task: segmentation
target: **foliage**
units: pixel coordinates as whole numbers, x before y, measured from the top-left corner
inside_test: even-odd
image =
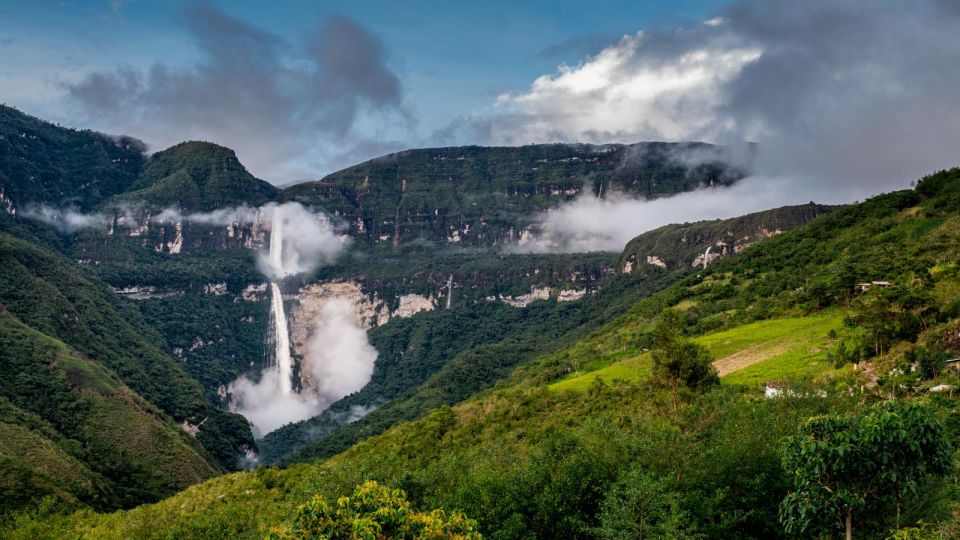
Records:
[[[273,539],[350,539],[363,540],[390,539],[437,539],[466,540],[483,538],[476,530],[476,523],[457,512],[446,513],[441,509],[426,513],[413,510],[403,490],[380,486],[376,481],[368,481],[356,487],[352,495],[340,497],[333,506],[321,496],[315,496],[307,503],[299,507],[290,529],[277,531],[269,536]]]
[[[675,405],[678,388],[682,386],[691,390],[702,390],[719,382],[717,371],[712,365],[712,358],[705,347],[681,336],[683,325],[681,312],[669,309],[661,312],[656,321],[653,334],[653,374],[654,380],[670,386]]]
[[[0,378],[5,382],[0,388],[0,467],[2,471],[0,513],[24,506],[45,495],[52,495],[68,504],[84,503],[99,509],[127,507],[160,498],[220,472],[194,441],[152,405],[133,392],[104,367],[69,350],[64,344],[27,327],[0,307]]]
[[[146,147],[141,141],[128,137],[113,137],[87,130],[78,130],[63,128],[24,114],[10,107],[0,105],[0,193],[3,199],[22,209],[28,204],[73,205],[86,211],[107,198],[130,188],[145,160]]]
[[[951,445],[945,435],[945,428],[930,406],[911,402],[886,402],[857,416],[817,416],[802,423],[800,434],[787,438],[783,448],[783,464],[790,477],[793,488],[781,505],[780,519],[787,532],[796,534],[829,533],[843,523],[849,539],[855,518],[857,525],[888,522],[894,508],[898,520],[903,503],[916,496],[919,488],[929,477],[941,476],[951,469]]]
[[[101,283],[84,275],[73,265],[56,253],[0,232],[0,257],[4,262],[4,270],[0,275],[0,301],[8,311],[30,328],[61,341],[115,374],[136,393],[179,422],[186,420],[196,425],[206,420],[210,432],[201,437],[224,468],[234,468],[236,456],[244,445],[252,445],[252,435],[247,427],[237,426],[230,413],[216,409],[205,399],[201,386],[172,358],[163,352],[164,345],[161,337],[140,315],[134,306],[115,296]],[[64,411],[48,411],[53,422],[68,422]],[[139,421],[132,415],[130,421]]]
[[[614,540],[626,540],[650,538],[694,538],[698,536],[688,529],[689,517],[679,509],[679,494],[670,492],[667,483],[644,469],[636,468],[628,471],[609,491],[604,501],[600,517],[601,524],[596,534],[600,538]]]

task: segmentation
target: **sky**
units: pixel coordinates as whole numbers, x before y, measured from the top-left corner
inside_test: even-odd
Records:
[[[756,141],[760,149],[753,179],[766,179],[762,189],[729,200],[732,206],[747,198],[756,206],[798,202],[847,202],[908,185],[910,180],[960,162],[960,4],[954,0],[768,0],[487,2],[237,1],[216,3],[104,0],[46,2],[0,1],[0,100],[53,122],[139,137],[155,151],[189,138],[209,140],[232,147],[253,173],[277,185],[317,177],[351,164],[403,148],[467,144],[506,145],[552,142],[627,143],[648,140],[699,140],[722,144]]]
[[[189,137],[205,137],[237,149],[242,160],[259,176],[276,183],[314,177],[388,151],[444,143],[437,134],[458,120],[491,109],[501,93],[523,91],[535,78],[566,63],[573,65],[638,28],[696,23],[726,2],[715,0],[659,2],[569,0],[557,2],[492,2],[298,1],[274,2],[235,1],[202,3],[177,1],[112,0],[68,1],[3,1],[0,5],[0,101],[58,123],[138,136],[157,150]],[[324,25],[332,17],[355,24],[382,49],[382,66],[397,78],[397,98],[377,96],[351,121],[352,133],[345,134],[335,118],[317,118],[332,127],[297,134],[314,139],[288,145],[297,147],[290,153],[256,151],[257,137],[246,143],[232,131],[270,131],[269,116],[278,112],[267,106],[266,119],[258,112],[244,118],[255,105],[238,98],[234,103],[237,123],[204,129],[187,125],[157,126],[163,111],[131,115],[116,95],[90,103],[71,97],[70,88],[94,74],[114,72],[119,68],[148,72],[159,63],[172,70],[192,67],[206,55],[200,36],[212,33],[196,24],[207,8],[286,42],[293,50],[282,62],[302,61],[302,43],[311,33],[329,31]],[[354,35],[341,37],[344,55],[356,47]],[[297,121],[276,117],[278,130]]]

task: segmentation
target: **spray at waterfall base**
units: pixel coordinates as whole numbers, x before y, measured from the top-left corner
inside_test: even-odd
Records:
[[[284,278],[311,271],[334,260],[348,245],[347,237],[338,234],[327,215],[313,213],[297,203],[289,203],[282,205],[268,205],[260,210],[269,213],[270,228],[269,249],[258,258],[258,268],[270,279],[271,301],[271,333],[273,356],[256,381],[243,375],[229,385],[228,391],[231,395],[230,410],[246,417],[252,423],[254,434],[258,438],[284,425],[313,417],[341,398],[362,388],[370,379],[377,353],[367,340],[366,333],[354,319],[354,306],[344,299],[333,298],[324,305],[313,324],[315,330],[308,339],[300,367],[300,380],[308,379],[312,384],[294,384],[295,360],[291,353],[290,340],[282,288]]]

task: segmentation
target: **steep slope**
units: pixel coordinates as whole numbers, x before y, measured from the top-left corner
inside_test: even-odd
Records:
[[[113,515],[78,514],[65,518],[43,514],[22,517],[17,523],[26,531],[58,535],[80,532],[99,537],[183,535],[253,537],[289,520],[294,508],[316,492],[332,498],[349,492],[356,483],[369,478],[405,489],[417,507],[459,509],[478,519],[483,533],[494,538],[602,537],[619,534],[729,538],[784,538],[776,508],[789,487],[778,453],[782,438],[796,433],[802,420],[817,414],[859,411],[892,396],[921,395],[955,375],[937,379],[908,367],[920,348],[942,347],[949,358],[960,352],[960,275],[955,248],[960,242],[960,172],[959,168],[923,179],[915,189],[879,196],[758,243],[637,303],[630,311],[579,340],[518,369],[507,381],[453,408],[440,407],[416,422],[401,424],[330,459],[278,469],[262,469],[214,479],[160,503]],[[685,332],[709,349],[719,364],[737,355],[751,354],[760,360],[727,371],[718,387],[704,393],[682,392],[675,406],[668,391],[648,382],[651,319],[667,306],[686,313]],[[929,478],[918,486],[919,501],[883,522],[865,524],[864,534],[885,538],[891,528],[924,521],[933,537],[955,537],[959,525],[954,516],[959,502],[948,480]],[[762,399],[761,378],[736,376],[759,367],[795,389],[778,399]],[[956,414],[957,398],[941,395],[928,402],[945,418]],[[860,347],[859,370],[837,354],[841,342]],[[872,344],[879,328],[886,345],[878,355]],[[955,442],[960,432],[949,422],[947,436]],[[879,306],[889,311],[882,317],[866,317]]]
[[[67,347],[62,343],[28,327],[0,306],[0,376],[5,382],[0,389],[0,432],[0,457],[4,464],[3,496],[0,512],[9,511],[41,495],[53,494],[68,503],[81,502],[103,509],[130,506],[153,500],[220,473],[198,443],[151,404],[133,392],[108,370]]]
[[[240,205],[258,206],[274,199],[279,190],[268,183],[252,176],[242,165],[232,150],[212,143],[191,141],[179,144],[151,156],[140,175],[127,192],[113,200],[112,205],[123,202],[134,203],[142,202],[162,208],[176,206],[184,210],[201,211]]]
[[[87,130],[80,131],[56,126],[0,104],[0,209],[9,212],[15,208],[22,208],[29,203],[62,206],[72,205],[84,210],[90,209],[106,199],[131,188],[145,160],[145,146],[141,142],[129,137],[113,137]]]
[[[0,304],[31,328],[62,341],[82,354],[113,371],[128,385],[177,421],[202,426],[197,433],[198,439],[225,468],[235,467],[235,457],[252,441],[249,428],[243,418],[215,409],[205,400],[201,386],[187,375],[174,359],[162,352],[163,343],[157,332],[146,324],[134,307],[116,297],[103,284],[82,275],[79,270],[55,253],[0,232],[0,257],[3,261],[3,271],[0,275]]]
[[[355,238],[367,245],[397,246],[417,241],[466,246],[508,245],[525,239],[534,231],[537,214],[586,192],[601,195],[615,191],[643,197],[665,196],[702,187],[730,185],[747,174],[753,147],[718,147],[700,143],[641,143],[633,145],[534,145],[518,147],[457,147],[413,150],[387,155],[332,174],[319,181],[304,183],[284,189],[283,199],[323,206],[344,220]]]

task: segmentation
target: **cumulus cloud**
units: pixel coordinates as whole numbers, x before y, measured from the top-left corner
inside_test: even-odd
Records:
[[[319,267],[333,262],[349,245],[350,237],[340,233],[339,229],[329,216],[321,212],[314,212],[297,203],[292,202],[278,205],[272,203],[263,207],[265,218],[271,225],[271,244],[279,240],[278,244],[258,255],[258,268],[263,274],[272,279],[280,279],[302,273],[309,272]]]
[[[960,44],[960,12],[953,3],[940,0],[862,2],[853,0],[800,2],[744,0],[727,7],[702,24],[663,32],[639,32],[625,37],[584,62],[538,78],[526,91],[501,95],[492,111],[452,126],[443,134],[448,141],[460,137],[485,137],[488,142],[512,144],[553,141],[628,142],[647,139],[702,140],[721,143],[747,141],[760,143],[753,173],[736,192],[746,195],[741,202],[713,191],[674,199],[678,215],[652,219],[666,202],[643,203],[619,198],[605,202],[585,199],[544,219],[547,227],[566,238],[564,217],[584,217],[590,208],[621,216],[629,234],[607,228],[597,239],[598,245],[614,246],[610,237],[625,238],[691,214],[681,207],[702,208],[702,217],[739,214],[765,207],[807,202],[848,202],[893,189],[900,189],[921,175],[958,164],[960,133]],[[712,204],[723,205],[724,212],[710,210]],[[764,193],[765,201],[757,203],[756,193]],[[576,241],[585,249],[591,243]]]
[[[191,65],[176,66],[158,62],[145,71],[122,65],[113,71],[93,72],[79,82],[65,86],[69,100],[102,129],[135,133],[161,148],[187,139],[213,140],[234,148],[254,173],[279,183],[332,167],[343,156],[352,156],[356,148],[369,145],[372,138],[384,142],[385,134],[404,129],[411,122],[402,105],[401,82],[387,64],[387,54],[378,37],[344,16],[328,16],[300,39],[292,41],[239,20],[210,4],[188,6],[183,15],[184,26],[198,48],[198,59]],[[375,121],[377,128],[360,130],[358,125]]]
[[[25,208],[20,215],[27,218],[45,223],[54,227],[59,231],[66,234],[71,234],[79,230],[86,228],[106,227],[110,222],[110,218],[104,214],[96,213],[86,214],[71,208],[59,209],[44,205],[32,205]]]
[[[354,321],[352,305],[344,299],[334,298],[324,304],[314,324],[316,329],[306,348],[302,369],[313,383],[298,392],[285,391],[279,367],[275,365],[264,370],[257,382],[243,376],[232,383],[228,389],[232,397],[230,409],[249,419],[258,438],[286,424],[311,418],[326,409],[334,402],[362,388],[370,380],[377,352],[368,341],[366,332]],[[353,406],[343,420],[348,422],[358,419],[369,412],[374,407]]]

